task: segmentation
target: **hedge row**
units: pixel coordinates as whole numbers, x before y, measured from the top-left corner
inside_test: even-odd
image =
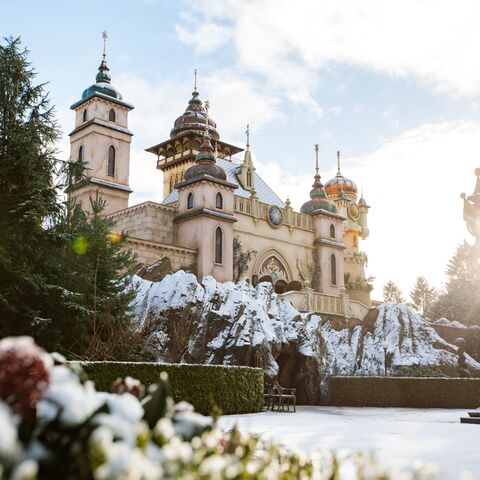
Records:
[[[172,396],[176,402],[184,400],[192,404],[199,413],[206,414],[211,414],[213,403],[221,409],[223,414],[229,414],[248,413],[261,411],[263,406],[263,370],[258,368],[212,365],[167,364],[151,363],[116,362],[80,362],[83,368],[98,390],[109,391],[112,383],[116,378],[128,376],[138,379],[145,385],[149,385],[157,381],[161,372],[165,371],[169,376]]]
[[[330,381],[329,396],[329,404],[337,406],[391,407],[434,408],[475,408],[480,406],[480,379],[462,378],[435,378],[401,377],[332,377]]]

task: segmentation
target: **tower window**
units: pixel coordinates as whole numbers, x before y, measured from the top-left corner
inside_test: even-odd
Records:
[[[194,198],[192,193],[191,192],[188,194],[187,201],[187,209],[192,209],[194,205]]]
[[[114,177],[115,175],[115,148],[112,146],[109,147],[108,156],[108,175]]]
[[[84,155],[84,151],[83,146],[80,146],[78,153],[78,160],[79,162],[83,162]]]
[[[112,107],[112,109],[110,109],[109,114],[109,121],[115,122],[116,120],[116,116],[115,111]]]
[[[221,193],[218,192],[216,195],[216,208],[219,209],[223,209],[223,198],[221,194]]]
[[[247,171],[247,187],[249,187],[249,189],[252,185],[252,174],[250,169],[248,170]]]
[[[336,258],[334,254],[332,254],[330,258],[330,266],[331,284],[333,285],[337,285]]]
[[[335,227],[332,223],[330,226],[330,236],[331,238],[335,238],[336,237],[335,232]]]
[[[86,122],[88,118],[88,113],[87,109],[84,109],[83,112],[83,122]]]
[[[222,263],[223,239],[223,233],[220,227],[217,227],[215,233],[215,263],[220,264]]]

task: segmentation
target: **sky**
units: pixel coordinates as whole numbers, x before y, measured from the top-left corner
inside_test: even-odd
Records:
[[[290,198],[296,210],[307,200],[314,173],[314,143],[320,145],[320,169],[324,183],[336,174],[336,150],[341,150],[342,174],[355,181],[371,208],[369,214],[370,237],[360,245],[369,257],[367,274],[375,278],[374,297],[380,299],[383,285],[390,280],[395,281],[407,297],[417,276],[424,275],[436,288],[444,285],[446,264],[459,243],[471,240],[462,219],[461,192],[472,193],[475,184],[474,169],[480,166],[480,62],[478,58],[480,2],[473,0],[295,0],[136,0],[70,1],[0,0],[0,37],[20,35],[41,82],[46,82],[64,135],[58,147],[62,158],[69,158],[68,133],[73,129],[74,115],[69,108],[94,81],[103,48],[101,31],[108,30],[107,56],[113,83],[135,108],[130,114],[129,126],[133,133],[130,186],[134,191],[129,204],[162,199],[162,173],[155,169],[155,158],[143,149],[167,139],[175,119],[184,111],[193,87],[193,70],[197,68],[200,96],[208,100],[223,141],[245,145],[245,125],[250,123],[252,151],[258,172],[282,199]]]

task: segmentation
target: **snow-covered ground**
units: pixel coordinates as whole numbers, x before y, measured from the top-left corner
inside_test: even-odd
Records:
[[[461,473],[467,471],[472,474],[461,479],[480,480],[480,425],[459,424],[459,418],[466,415],[466,410],[446,409],[357,408],[345,407],[304,407],[297,408],[297,413],[265,412],[254,414],[223,416],[220,420],[220,427],[230,429],[236,424],[240,429],[271,438],[288,446],[306,452],[311,452],[317,448],[339,451],[346,449],[374,452],[376,457],[394,468],[402,469],[420,460],[437,464],[442,479],[448,480],[459,479]]]

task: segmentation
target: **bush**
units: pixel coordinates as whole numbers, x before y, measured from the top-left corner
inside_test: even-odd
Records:
[[[97,390],[110,391],[113,381],[119,377],[123,378],[127,376],[139,379],[143,384],[148,385],[158,382],[160,373],[164,371],[169,375],[172,396],[176,402],[185,401],[192,404],[196,411],[205,414],[210,414],[214,405],[218,406],[224,414],[248,413],[261,411],[263,407],[263,370],[258,368],[214,365],[167,364],[121,362],[79,362],[87,374],[95,383]]]
[[[388,407],[435,408],[477,408],[480,401],[480,379],[448,378],[381,377],[331,377],[330,382],[330,393],[329,404],[339,406]]]

